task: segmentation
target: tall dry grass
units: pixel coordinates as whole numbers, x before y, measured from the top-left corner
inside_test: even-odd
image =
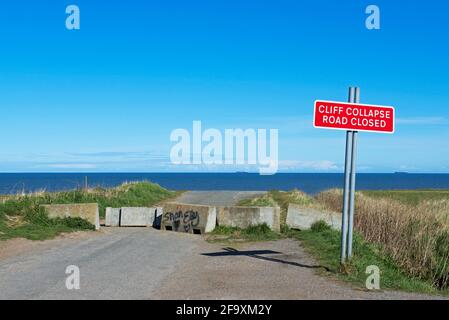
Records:
[[[357,192],[354,222],[354,227],[368,242],[380,244],[389,256],[409,275],[423,279],[430,279],[437,288],[444,289],[449,288],[449,200],[443,200],[425,201],[413,206],[401,203],[395,200],[384,198],[372,198]],[[342,191],[333,189],[316,195],[317,200],[331,210],[340,211],[342,206]]]

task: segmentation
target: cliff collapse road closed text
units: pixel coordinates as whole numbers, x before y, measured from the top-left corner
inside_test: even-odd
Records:
[[[363,131],[389,133],[394,133],[394,120],[395,112],[393,107],[349,103],[341,102],[323,101],[317,100],[315,101],[314,116],[314,127],[321,128],[336,129],[358,131]]]

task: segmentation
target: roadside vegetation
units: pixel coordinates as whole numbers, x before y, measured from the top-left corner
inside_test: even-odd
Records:
[[[209,233],[206,237],[207,240],[211,242],[225,242],[254,241],[267,241],[280,239],[281,235],[271,230],[267,224],[260,224],[262,225],[251,226],[247,228],[243,229],[235,227],[217,226],[212,233]]]
[[[78,190],[58,192],[37,192],[26,195],[3,196],[2,203],[0,203],[0,240],[4,240],[12,238],[21,237],[33,240],[42,240],[51,238],[63,232],[77,231],[82,230],[91,230],[95,227],[83,219],[77,218],[49,219],[45,212],[39,205],[46,204],[89,203],[98,203],[99,207],[100,216],[104,217],[106,207],[139,206],[150,206],[169,198],[176,196],[177,192],[169,191],[156,184],[145,182],[137,182],[133,183],[126,183],[114,188],[97,188],[85,190]]]
[[[362,194],[369,196],[373,198],[385,198],[389,199],[396,200],[404,204],[411,205],[417,205],[423,202],[428,201],[449,200],[449,190],[443,190],[423,189],[421,190],[385,190],[361,191]]]
[[[339,266],[340,232],[325,227],[321,221],[321,226],[314,226],[314,230],[294,231],[285,226],[285,219],[289,202],[305,206],[340,212],[342,208],[342,190],[335,189],[322,192],[314,197],[309,196],[296,189],[290,192],[272,191],[259,198],[242,201],[241,205],[265,206],[267,204],[281,206],[281,237],[291,237],[301,240],[305,247],[325,266],[334,271],[338,277],[363,285],[366,278],[365,269],[367,265],[377,265],[382,271],[382,288],[401,289],[411,291],[447,293],[449,289],[449,190],[379,191],[364,191],[356,193],[356,201],[354,259],[343,271]]]
[[[289,236],[299,240],[308,253],[315,257],[316,262],[328,270],[320,269],[325,275],[335,277],[341,280],[347,281],[357,286],[364,287],[368,275],[365,272],[367,267],[373,265],[379,267],[380,273],[380,289],[387,289],[445,295],[449,294],[449,290],[439,290],[434,286],[432,281],[408,275],[383,249],[382,246],[367,242],[356,230],[354,237],[354,254],[352,260],[342,268],[340,265],[340,250],[341,232],[331,229],[324,221],[313,224],[311,230],[298,231],[290,230]]]
[[[418,196],[414,196],[412,204],[406,203],[402,195],[398,196],[403,200],[394,200],[398,193],[394,191],[388,197],[373,197],[362,192],[356,194],[356,211],[354,227],[367,242],[380,245],[385,253],[407,274],[412,277],[430,281],[435,288],[442,289],[449,289],[449,198],[428,200],[429,195],[421,196],[421,200],[416,200]],[[333,210],[340,210],[342,205],[342,190],[330,190],[319,194],[316,199]]]

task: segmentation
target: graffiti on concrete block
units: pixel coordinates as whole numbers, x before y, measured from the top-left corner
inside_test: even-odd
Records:
[[[172,226],[173,231],[180,231],[189,232],[199,225],[200,219],[199,215],[197,211],[190,210],[184,211],[180,210],[176,212],[166,212],[164,215],[164,224]]]

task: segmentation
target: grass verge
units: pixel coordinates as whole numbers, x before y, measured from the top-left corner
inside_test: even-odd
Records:
[[[209,233],[206,238],[209,242],[232,242],[255,241],[267,241],[280,239],[281,235],[271,230],[267,224],[262,224],[260,225],[251,226],[244,229],[235,227],[219,226],[216,227],[213,232]]]
[[[422,190],[385,190],[365,191],[361,191],[362,194],[378,199],[384,198],[398,201],[404,204],[410,205],[414,206],[428,201],[432,201],[449,200],[449,190],[427,189]]]
[[[381,246],[386,254],[390,256],[400,268],[412,278],[417,278],[431,281],[434,287],[443,290],[449,289],[449,203],[448,199],[422,200],[414,205],[406,203],[387,197],[376,198],[359,191],[356,196],[354,228],[367,242]],[[341,210],[342,202],[342,190],[330,190],[320,193],[317,197],[324,205],[336,211]],[[396,194],[395,190],[390,194]]]
[[[300,240],[306,251],[314,257],[320,265],[328,269],[325,274],[334,276],[341,280],[348,281],[359,287],[365,287],[365,282],[368,276],[365,272],[367,267],[373,265],[379,267],[380,271],[380,288],[432,294],[449,295],[448,290],[437,290],[433,285],[432,281],[418,278],[412,277],[402,271],[400,267],[388,256],[380,246],[366,242],[360,234],[354,233],[354,255],[352,260],[343,268],[341,268],[339,259],[340,253],[340,247],[341,233],[322,225],[313,226],[311,230],[299,231],[290,230],[287,234],[291,237]]]

